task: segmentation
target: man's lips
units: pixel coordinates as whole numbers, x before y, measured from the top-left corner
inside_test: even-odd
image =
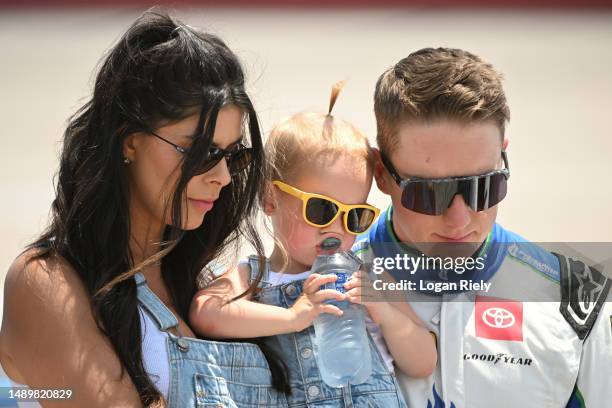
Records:
[[[212,209],[213,206],[216,199],[196,199],[190,198],[189,200],[192,205],[196,208],[203,211],[207,211],[211,209]]]
[[[444,242],[468,242],[472,234],[472,232],[468,232],[470,233],[463,234],[445,235],[434,233],[434,236],[440,240]]]

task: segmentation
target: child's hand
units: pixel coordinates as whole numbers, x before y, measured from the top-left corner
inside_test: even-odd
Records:
[[[345,295],[333,289],[326,289],[320,290],[321,286],[327,283],[336,282],[337,276],[332,274],[328,275],[312,274],[305,280],[303,287],[303,293],[289,310],[294,313],[293,325],[294,331],[300,331],[310,326],[316,317],[321,313],[329,313],[338,316],[342,315],[343,311],[335,305],[325,303],[325,301],[331,299],[341,301],[346,299]]]
[[[350,302],[365,306],[373,321],[378,324],[382,325],[386,316],[390,316],[387,312],[389,307],[392,307],[381,293],[373,288],[372,283],[364,271],[358,269],[344,285],[346,292],[345,294]]]

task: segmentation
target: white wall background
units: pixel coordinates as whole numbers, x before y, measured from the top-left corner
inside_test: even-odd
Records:
[[[505,226],[534,241],[612,241],[612,134],[610,120],[612,109],[612,12],[556,12],[543,10],[530,12],[432,11],[413,9],[369,10],[219,10],[183,9],[175,13],[187,22],[219,34],[242,59],[248,74],[250,91],[265,131],[281,118],[302,109],[326,110],[330,85],[340,79],[350,80],[334,109],[337,115],[356,123],[374,142],[375,128],[372,101],[373,86],[380,72],[411,52],[426,46],[450,46],[468,49],[489,61],[505,75],[505,87],[512,111],[509,154],[512,171],[510,193],[501,207],[499,219]],[[61,136],[67,119],[89,96],[97,62],[142,10],[128,9],[91,9],[76,11],[0,11],[0,287],[7,268],[23,246],[32,240],[44,227],[53,196],[52,180],[57,167]],[[373,190],[370,202],[383,208],[386,204],[385,196]]]

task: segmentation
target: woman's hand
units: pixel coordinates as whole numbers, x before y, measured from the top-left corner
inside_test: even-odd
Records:
[[[295,332],[300,331],[310,326],[316,317],[323,313],[329,313],[338,316],[342,315],[343,311],[335,305],[324,303],[328,300],[334,300],[341,301],[346,300],[346,296],[336,290],[330,289],[325,289],[321,290],[320,286],[337,281],[337,276],[333,274],[319,275],[321,274],[311,274],[305,281],[303,287],[303,292],[291,308],[289,309],[293,315],[293,327]]]

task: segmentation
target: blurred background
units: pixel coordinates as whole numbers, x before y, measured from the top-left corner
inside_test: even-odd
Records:
[[[167,5],[172,13],[189,24],[217,34],[239,55],[247,71],[248,87],[265,132],[284,117],[305,109],[326,111],[331,85],[341,79],[349,80],[335,107],[335,114],[354,123],[375,142],[375,127],[372,98],[375,80],[388,67],[417,49],[429,46],[461,47],[482,56],[506,76],[504,84],[512,115],[507,131],[510,138],[509,157],[512,173],[508,195],[500,209],[499,222],[531,240],[561,242],[612,242],[612,132],[608,121],[612,115],[612,5],[611,0],[488,0],[375,1],[376,7],[365,1],[262,1],[230,0],[221,2],[175,1]],[[11,261],[46,225],[53,194],[53,182],[66,121],[89,97],[99,60],[139,14],[155,3],[135,0],[86,2],[82,1],[0,0],[0,212],[2,219],[0,233],[0,290]],[[374,188],[369,202],[384,209],[388,200]]]

